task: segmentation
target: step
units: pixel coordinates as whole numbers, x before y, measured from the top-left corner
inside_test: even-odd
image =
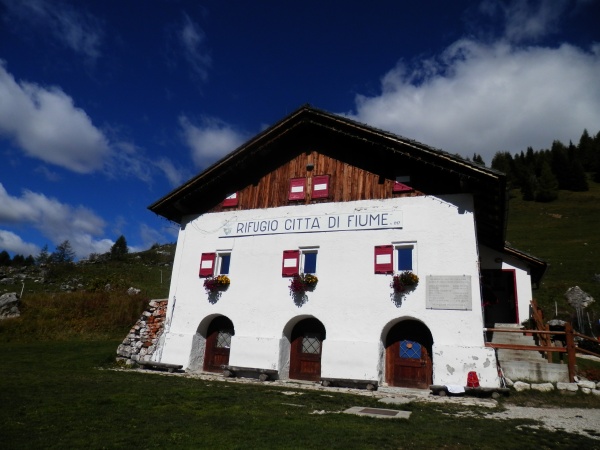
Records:
[[[523,361],[506,361],[500,363],[505,377],[514,381],[519,380],[525,380],[533,382],[569,382],[568,366],[565,364],[538,363]]]
[[[498,349],[498,358],[500,362],[507,361],[515,360],[520,361],[527,361],[543,363],[546,362],[547,364],[547,359],[543,355],[536,351],[514,350]]]

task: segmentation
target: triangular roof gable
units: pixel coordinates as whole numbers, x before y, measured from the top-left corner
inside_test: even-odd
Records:
[[[479,238],[488,245],[499,249],[503,247],[506,212],[505,176],[501,173],[414,141],[308,106],[303,106],[253,138],[184,184],[150,206],[150,210],[179,224],[184,216],[204,213],[210,210],[234,190],[239,190],[249,184],[254,183],[267,173],[307,150],[315,150],[334,158],[392,180],[398,174],[410,172],[412,188],[431,195],[464,192],[474,193]]]

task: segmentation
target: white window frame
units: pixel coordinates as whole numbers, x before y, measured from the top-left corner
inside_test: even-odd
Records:
[[[404,271],[399,269],[398,253],[398,249],[407,248],[412,248],[412,269],[409,270],[415,274],[418,272],[418,268],[417,261],[418,261],[417,254],[417,245],[416,241],[406,241],[402,242],[393,242],[393,266],[394,274],[400,273]]]
[[[318,260],[319,246],[310,246],[308,247],[299,247],[298,249],[300,253],[299,269],[299,273],[302,274],[307,273],[311,274],[316,275],[318,270]],[[305,262],[305,254],[312,253],[316,254],[315,268],[315,272],[304,272]]]
[[[215,262],[214,273],[213,271],[214,276],[222,275],[221,272],[222,261],[222,257],[226,255],[229,255],[230,259],[230,264],[228,273],[223,275],[229,275],[231,272],[231,258],[232,252],[229,248],[228,250],[217,250],[215,251],[216,255]]]

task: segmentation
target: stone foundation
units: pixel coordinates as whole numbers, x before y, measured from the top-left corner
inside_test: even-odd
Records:
[[[117,348],[117,360],[132,364],[138,361],[149,361],[157,348],[161,336],[163,332],[168,300],[151,300],[148,307],[130,331],[127,336]]]

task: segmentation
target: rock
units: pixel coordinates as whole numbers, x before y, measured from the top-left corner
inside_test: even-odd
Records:
[[[139,294],[141,291],[142,290],[132,287],[131,287],[127,290],[127,294],[130,295],[130,296]]]
[[[14,278],[10,278],[8,277],[0,280],[0,284],[4,284],[8,285],[11,284],[15,284],[15,282]]]
[[[513,384],[513,388],[518,392],[519,392],[532,389],[531,388],[531,384],[519,381],[518,381]]]
[[[542,383],[538,384],[532,384],[530,389],[535,390],[541,392],[549,392],[554,390],[554,385],[551,383]]]
[[[7,293],[0,296],[0,320],[5,319],[18,317],[20,316],[19,305],[19,299],[16,293],[15,292],[11,293]]]
[[[600,390],[596,389],[595,389],[591,391],[591,393],[597,396],[600,396]]]
[[[575,383],[571,383],[557,382],[556,387],[557,390],[562,391],[576,392],[579,388],[577,384]]]
[[[579,387],[579,388],[583,389],[584,388],[591,389],[595,389],[596,387],[596,383],[592,381],[585,380],[581,380],[577,383]]]
[[[592,389],[586,388],[581,388],[581,392],[585,394],[590,394],[592,391]]]
[[[595,301],[592,297],[577,286],[570,288],[566,291],[565,296],[568,302],[572,307],[577,308],[585,308]]]

